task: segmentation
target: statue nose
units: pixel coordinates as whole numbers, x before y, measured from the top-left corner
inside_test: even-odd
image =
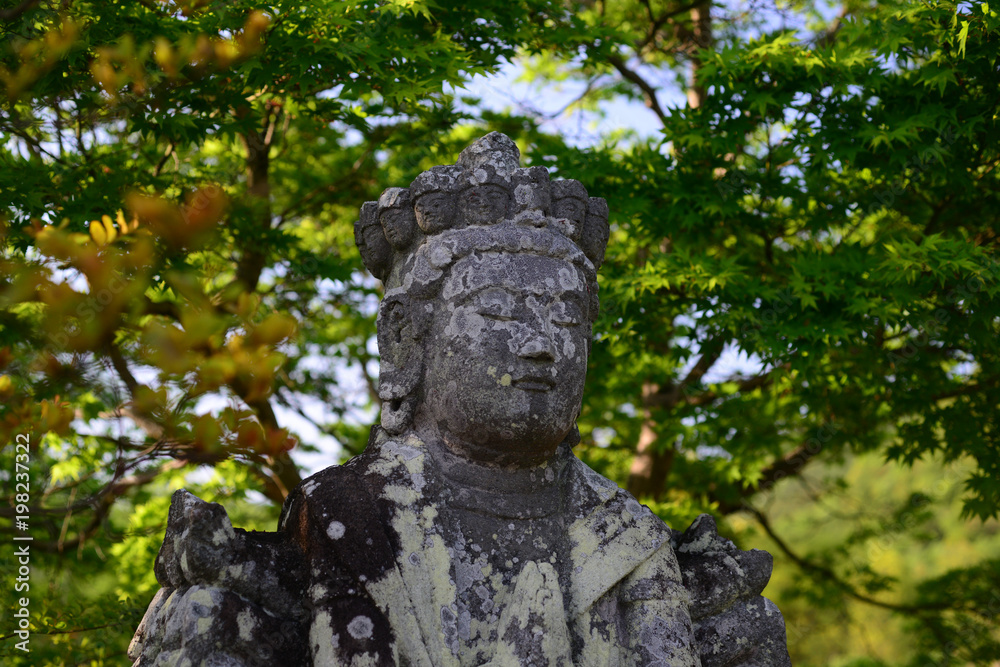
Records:
[[[546,361],[550,361],[554,360],[554,352],[552,344],[548,337],[536,333],[527,340],[521,347],[519,351],[519,357]]]

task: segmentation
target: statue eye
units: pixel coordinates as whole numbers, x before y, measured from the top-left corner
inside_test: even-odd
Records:
[[[480,315],[486,319],[504,322],[513,321],[513,317],[504,314],[494,309],[486,309],[480,311]]]
[[[490,288],[476,295],[474,308],[484,318],[495,321],[509,321],[513,320],[513,305],[511,297],[506,291],[496,288]]]
[[[583,323],[584,319],[578,308],[572,305],[566,304],[555,304],[551,310],[550,317],[553,324],[562,327],[572,327],[577,326]]]

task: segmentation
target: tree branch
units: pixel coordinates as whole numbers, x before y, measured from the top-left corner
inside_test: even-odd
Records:
[[[927,611],[936,611],[954,608],[954,606],[942,603],[918,605],[891,603],[873,598],[860,592],[839,577],[834,571],[827,567],[810,561],[791,550],[787,543],[777,535],[766,516],[759,510],[752,508],[747,508],[756,518],[764,530],[783,553],[805,571],[817,575],[827,581],[831,582],[849,596],[864,603],[898,612],[910,614],[917,614]]]
[[[814,44],[820,48],[826,47],[832,45],[838,33],[843,26],[843,22],[850,12],[849,4],[845,3],[841,8],[838,14],[833,20],[828,29],[822,33],[817,35],[814,40]]]
[[[707,98],[707,91],[700,81],[700,73],[702,66],[702,62],[697,50],[707,48],[712,44],[711,2],[700,2],[691,8],[691,16],[693,24],[693,32],[691,42],[691,79],[687,94],[688,103],[691,108],[698,108],[702,106]]]
[[[82,509],[92,508],[94,513],[87,525],[79,531],[74,539],[66,540],[60,539],[49,541],[34,541],[32,547],[50,553],[62,553],[66,550],[79,547],[97,533],[104,519],[110,511],[116,499],[132,488],[150,483],[169,470],[183,467],[187,461],[171,460],[152,470],[113,480],[98,493],[83,501],[72,503],[63,508],[32,508],[32,514],[63,514]],[[0,508],[0,516],[5,512]]]
[[[653,17],[651,9],[648,0],[645,0],[643,4],[647,7],[647,16],[650,21],[650,27],[645,38],[637,45],[637,51],[640,51],[655,40],[656,35],[662,26],[678,15],[688,12],[705,2],[705,0],[696,0],[665,11],[657,17]]]
[[[635,455],[631,464],[627,486],[628,491],[639,498],[651,497],[655,500],[659,499],[662,493],[674,459],[675,450],[671,445],[658,451],[656,444],[658,438],[650,411],[648,407],[642,409],[644,418]],[[644,397],[656,390],[656,386],[648,383],[642,388]]]
[[[649,410],[654,407],[668,410],[683,405],[695,407],[713,402],[722,398],[715,392],[706,392],[693,396],[687,395],[683,389],[697,382],[718,359],[725,344],[720,339],[706,343],[702,356],[681,383],[671,385],[667,388],[659,388],[648,384],[644,386],[642,402],[645,416],[635,456],[631,466],[627,487],[630,493],[639,497],[651,497],[658,499],[663,490],[672,465],[675,452],[672,447],[661,451],[656,450],[656,434]],[[738,392],[747,392],[773,383],[775,370],[789,368],[787,363],[766,373],[739,382]],[[735,504],[731,510],[727,504],[723,513],[739,510],[743,505]],[[746,496],[753,492],[747,491]]]
[[[152,301],[149,297],[144,295],[143,298],[143,313],[149,315],[160,315],[165,316],[177,321],[180,321],[180,314],[176,304],[168,301],[156,302]]]
[[[248,195],[260,203],[259,225],[262,230],[270,230],[272,213],[270,199],[269,168],[269,158],[270,142],[273,137],[273,120],[270,112],[265,119],[263,133],[252,130],[243,135],[244,145],[247,152],[247,181]],[[240,282],[247,291],[255,291],[266,261],[266,254],[259,243],[251,243],[243,249],[243,255],[237,267],[236,281]]]
[[[670,409],[678,405],[685,405],[696,407],[711,403],[722,398],[717,392],[707,391],[694,396],[686,395],[674,386],[667,390],[650,394],[644,400],[646,406]],[[743,393],[768,386],[773,382],[775,372],[780,369],[786,370],[790,367],[790,363],[786,363],[765,373],[749,378],[744,379],[730,378],[724,383],[736,382],[738,386],[737,391]]]
[[[175,150],[175,146],[174,142],[170,142],[165,150],[163,155],[156,165],[153,172],[154,177],[159,177],[163,168]]]
[[[755,484],[742,484],[738,491],[739,501],[728,501],[712,498],[718,502],[718,512],[725,515],[731,514],[744,509],[751,509],[747,503],[747,499],[760,491],[769,489],[779,481],[788,477],[798,476],[806,466],[823,448],[804,443],[774,461],[762,471],[761,476]]]
[[[31,634],[43,636],[50,636],[68,634],[72,634],[119,626],[132,623],[131,619],[123,619],[91,627],[60,630],[49,630],[42,632],[33,629]],[[0,641],[16,635],[12,633],[8,635],[0,635]]]
[[[682,382],[682,386],[689,386],[699,382],[704,375],[718,360],[725,347],[725,342],[719,338],[714,338],[707,341],[702,347],[702,353],[699,359],[689,372]]]
[[[636,72],[628,67],[626,63],[620,56],[613,55],[608,57],[608,62],[627,80],[635,84],[642,92],[646,102],[646,106],[652,110],[657,116],[661,122],[665,124],[667,120],[667,116],[660,105],[657,98],[656,91],[651,85]]]
[[[1000,375],[993,375],[980,382],[975,384],[967,385],[933,395],[931,400],[935,401],[979,392],[987,389],[996,388],[996,381],[1000,379]]]
[[[0,21],[12,21],[18,19],[31,9],[39,4],[40,0],[23,0],[18,6],[8,9],[0,10]]]
[[[302,481],[298,468],[287,452],[276,455],[265,457],[266,466],[269,470],[262,468],[255,471],[265,483],[265,495],[278,504],[283,503],[288,494]],[[230,386],[256,414],[259,421],[266,431],[275,431],[280,429],[274,410],[266,398],[248,400],[249,390],[243,383],[234,382]]]
[[[114,368],[126,386],[130,396],[134,398],[136,390],[139,386],[137,381],[131,372],[126,361],[119,348],[113,343],[109,343],[107,347],[108,356]]]
[[[278,222],[279,226],[283,224],[288,216],[301,210],[314,199],[323,194],[335,192],[337,187],[333,185],[321,185],[288,205],[278,216]]]

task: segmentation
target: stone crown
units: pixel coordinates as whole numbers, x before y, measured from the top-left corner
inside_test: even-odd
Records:
[[[386,282],[395,267],[401,267],[425,242],[442,233],[474,228],[480,231],[493,226],[542,228],[567,238],[585,254],[596,270],[603,261],[609,233],[607,203],[603,198],[589,197],[583,184],[574,180],[550,180],[546,167],[519,167],[520,152],[514,142],[504,134],[491,132],[464,149],[454,165],[436,166],[420,174],[408,188],[392,187],[384,191],[377,202],[364,202],[355,226],[355,238],[365,265],[374,276]]]

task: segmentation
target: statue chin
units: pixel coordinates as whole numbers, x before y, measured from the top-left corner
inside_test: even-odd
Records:
[[[579,395],[559,396],[554,389],[550,395],[533,396],[535,401],[543,401],[550,404],[544,412],[524,411],[520,400],[505,401],[495,395],[492,401],[476,401],[472,395],[452,392],[443,393],[431,391],[415,422],[418,435],[426,442],[441,442],[453,453],[474,463],[505,467],[529,467],[541,464],[553,457],[559,446],[574,429],[579,403]]]
[[[457,437],[450,433],[441,433],[441,440],[452,452],[474,463],[504,467],[530,467],[544,463],[554,456],[559,446],[570,432],[571,427],[556,431],[551,428],[545,429],[538,428],[533,432],[515,434],[510,431],[476,433],[475,440]]]

